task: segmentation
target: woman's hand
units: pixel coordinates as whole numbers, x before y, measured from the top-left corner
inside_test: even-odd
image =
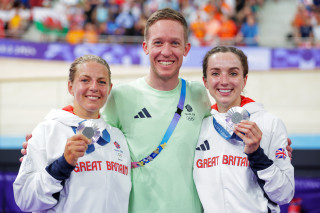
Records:
[[[235,126],[235,134],[239,136],[244,142],[245,144],[244,151],[246,154],[250,154],[257,150],[259,148],[261,139],[262,137],[262,133],[261,131],[255,122],[244,120]]]
[[[81,134],[76,134],[68,139],[66,144],[64,152],[64,156],[66,160],[70,165],[75,166],[78,160],[78,158],[84,156],[86,149],[87,151],[88,146],[91,142],[91,140]]]

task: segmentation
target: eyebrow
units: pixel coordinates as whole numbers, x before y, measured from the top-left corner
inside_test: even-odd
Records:
[[[221,68],[219,67],[213,67],[208,70],[211,71],[221,70]],[[242,70],[238,67],[232,67],[228,68],[228,71],[233,70]]]
[[[81,75],[78,77],[83,77],[92,78],[90,75]],[[98,77],[98,79],[107,79],[107,77]]]

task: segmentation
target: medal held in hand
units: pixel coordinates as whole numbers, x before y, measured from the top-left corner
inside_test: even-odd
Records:
[[[82,134],[92,141],[91,143],[93,144],[93,143],[97,142],[100,136],[100,132],[96,124],[91,120],[86,120],[82,122],[81,122],[76,130],[76,133],[80,133]]]
[[[250,119],[250,115],[248,111],[242,107],[231,107],[227,112],[226,120],[227,126],[227,131],[229,132],[233,132],[235,125],[239,123],[243,120],[248,120]]]

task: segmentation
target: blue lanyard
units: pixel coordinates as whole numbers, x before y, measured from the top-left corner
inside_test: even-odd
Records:
[[[154,158],[158,156],[159,153],[163,150],[172,134],[181,116],[181,113],[183,110],[186,94],[186,84],[185,80],[181,78],[182,85],[181,88],[180,97],[179,102],[177,106],[177,111],[176,111],[172,120],[169,126],[168,127],[166,132],[159,146],[148,156],[137,162],[132,162],[131,164],[132,168],[136,168],[141,167],[153,160]]]

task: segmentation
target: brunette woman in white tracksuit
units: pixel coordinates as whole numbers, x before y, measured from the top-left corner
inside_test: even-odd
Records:
[[[97,212],[128,213],[129,196],[131,188],[131,165],[130,156],[125,137],[119,129],[109,126],[100,116],[99,111],[106,101],[112,87],[109,66],[102,58],[91,55],[85,55],[75,60],[70,69],[68,87],[70,94],[74,96],[73,104],[62,109],[51,111],[32,133],[32,137],[28,142],[28,152],[23,161],[16,179],[13,185],[15,201],[21,210],[31,212]],[[95,141],[90,140],[82,134],[77,132],[78,127],[88,121],[95,130]]]
[[[248,65],[247,58],[243,52],[237,48],[220,46],[214,48],[207,53],[203,61],[203,77],[204,83],[212,97],[216,100],[216,104],[212,106],[212,116],[205,118],[203,121],[194,159],[194,179],[205,213],[214,212],[225,213],[242,212],[246,213],[271,212],[280,212],[279,204],[289,203],[294,196],[294,170],[286,149],[287,143],[287,134],[285,126],[281,120],[264,109],[262,105],[249,98],[240,95],[246,84],[248,71]],[[250,121],[242,121],[235,126],[234,131],[229,134],[224,134],[230,124],[228,118],[231,107],[243,107],[250,115]]]

